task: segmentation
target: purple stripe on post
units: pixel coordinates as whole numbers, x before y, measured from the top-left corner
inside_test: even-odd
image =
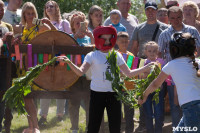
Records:
[[[73,63],[73,55],[70,55],[70,59]]]
[[[136,69],[137,67],[139,58],[137,57],[135,57],[135,58],[132,69]]]
[[[27,47],[28,61],[28,68],[32,67],[32,44],[28,44]]]
[[[23,59],[22,58],[23,56],[21,52],[20,55],[20,69],[22,69]]]
[[[126,63],[127,58],[127,54],[123,53],[122,55]]]
[[[37,54],[34,54],[34,66],[38,65],[37,64]]]

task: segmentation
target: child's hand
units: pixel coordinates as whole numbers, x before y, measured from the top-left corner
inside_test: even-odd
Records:
[[[5,34],[2,39],[4,41],[6,41],[7,37],[13,38],[14,37],[13,32],[9,32],[5,33]]]
[[[147,98],[143,93],[143,99],[140,98],[142,97],[139,97],[138,102],[139,105],[141,105],[145,103],[147,99]]]
[[[153,65],[159,65],[155,62],[152,62],[144,66],[145,72],[150,73],[151,70]]]
[[[145,72],[143,73],[150,73],[151,67],[154,63],[150,63],[144,66]]]
[[[93,35],[91,31],[87,29],[85,33],[88,37],[93,37]]]
[[[67,62],[71,62],[68,57],[64,56],[58,56],[57,59],[57,61],[64,62],[64,63]]]
[[[77,32],[74,34],[74,38],[76,39],[78,38],[82,38],[87,34],[84,32],[79,28]]]
[[[51,23],[49,19],[47,18],[42,18],[41,21],[43,24],[46,23],[48,25]]]

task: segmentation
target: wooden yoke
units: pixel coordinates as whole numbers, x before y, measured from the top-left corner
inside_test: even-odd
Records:
[[[70,98],[70,90],[64,91],[60,91],[63,90],[69,87],[76,82],[79,77],[71,70],[67,70],[67,63],[63,66],[59,65],[53,66],[49,66],[46,70],[42,71],[38,77],[33,81],[33,84],[43,89],[42,90],[32,90],[32,92],[26,97],[37,98],[50,98],[63,99]],[[79,55],[85,55],[90,52],[94,50],[94,46],[88,47],[83,47],[79,46],[77,42],[69,35],[63,32],[59,31],[47,31],[45,32],[40,34],[30,41],[30,44],[32,44],[32,54],[34,58],[37,53],[36,57],[40,55],[37,54],[47,54],[52,56],[51,58],[56,54],[61,54],[70,55],[72,61],[76,60],[76,56]],[[28,45],[22,44],[23,45],[19,45],[20,54],[21,53],[27,53],[28,55]],[[15,53],[15,48],[11,48],[11,53]],[[24,63],[27,64],[29,63]],[[43,91],[46,90],[48,91]]]

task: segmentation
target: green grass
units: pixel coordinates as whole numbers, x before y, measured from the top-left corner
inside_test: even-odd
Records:
[[[55,100],[52,100],[51,106],[50,106],[48,115],[47,120],[48,122],[46,126],[42,128],[40,128],[41,133],[71,133],[70,127],[71,129],[71,123],[69,117],[70,116],[65,116],[64,119],[65,120],[61,122],[57,122],[56,117],[56,104]],[[11,128],[11,133],[22,133],[23,129],[27,128],[28,127],[28,123],[27,118],[25,115],[18,115],[17,112],[13,111],[13,118]],[[79,114],[79,133],[85,133],[86,126],[86,122],[85,111],[84,111],[81,106]],[[104,114],[105,120],[105,125],[104,130],[105,128],[105,133],[109,133],[108,128],[107,118],[106,111],[105,112],[105,116]],[[135,117],[138,118],[139,112],[138,114],[138,110],[136,110]],[[124,131],[124,123],[122,123],[122,131]],[[5,133],[5,130],[3,129],[2,133]],[[38,120],[40,118],[39,114],[38,116]],[[38,112],[40,111],[39,109]]]

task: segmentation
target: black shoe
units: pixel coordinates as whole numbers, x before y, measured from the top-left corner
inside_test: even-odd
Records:
[[[45,126],[46,126],[47,122],[47,119],[43,117],[41,117],[38,123],[38,124],[40,127]]]
[[[140,125],[135,129],[135,133],[145,133],[146,131],[146,127],[144,126],[140,126]]]

